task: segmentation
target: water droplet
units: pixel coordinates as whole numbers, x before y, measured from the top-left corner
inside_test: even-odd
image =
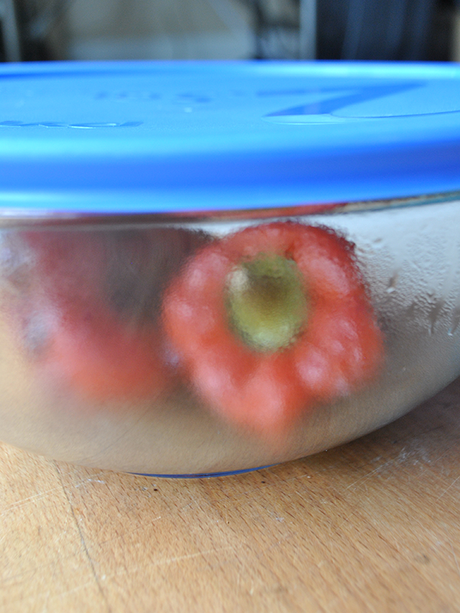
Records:
[[[414,317],[417,306],[416,302],[414,300],[409,306],[406,311],[406,315],[409,319],[410,318]]]
[[[434,334],[435,328],[436,323],[442,310],[444,306],[444,300],[437,300],[430,310],[428,317],[430,324],[429,332],[431,335]]]
[[[448,333],[449,336],[453,336],[456,332],[460,324],[460,309],[458,306],[454,311],[452,315],[452,317],[451,324],[449,328]]]
[[[396,286],[398,279],[398,273],[395,273],[391,278],[389,282],[387,287],[386,292],[390,294],[395,292],[396,290]]]

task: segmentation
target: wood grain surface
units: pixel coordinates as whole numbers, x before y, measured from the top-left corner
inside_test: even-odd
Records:
[[[347,612],[460,612],[460,378],[430,401],[393,424],[352,443],[306,459],[247,474],[208,479],[153,479],[71,466],[25,453],[7,445],[0,446],[0,612],[100,612],[238,611]]]

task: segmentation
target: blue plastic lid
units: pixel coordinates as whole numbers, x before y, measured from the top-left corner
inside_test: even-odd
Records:
[[[154,213],[239,209],[404,197],[460,190],[460,68],[453,64],[421,64],[290,62],[94,62],[3,65],[0,70],[0,214],[61,212],[66,213]]]

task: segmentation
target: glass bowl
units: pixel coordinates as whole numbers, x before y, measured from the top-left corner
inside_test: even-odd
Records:
[[[1,293],[0,434],[3,441],[68,462],[137,473],[173,475],[231,472],[269,465],[311,454],[352,439],[392,421],[438,391],[460,373],[460,271],[459,204],[454,193],[436,197],[342,205],[311,215],[300,209],[215,214],[194,218],[81,218],[74,221],[11,223],[0,232]],[[299,285],[307,299],[299,304],[296,292]],[[307,268],[300,260],[308,256]]]

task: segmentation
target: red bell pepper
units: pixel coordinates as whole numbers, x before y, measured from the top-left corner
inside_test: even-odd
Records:
[[[103,402],[109,400],[139,400],[143,398],[156,398],[165,388],[170,377],[168,368],[162,357],[162,345],[160,335],[154,326],[131,327],[115,314],[103,306],[97,304],[73,307],[69,303],[68,307],[41,304],[47,314],[47,340],[40,354],[39,365],[43,372],[73,389],[79,394],[92,401]]]
[[[40,230],[21,234],[22,246],[18,248],[27,264],[27,283],[20,290],[19,311],[21,315],[23,339],[39,370],[92,401],[103,402],[110,399],[130,400],[157,397],[168,384],[171,374],[164,358],[162,336],[158,324],[158,304],[154,304],[154,296],[159,293],[159,276],[165,275],[165,242],[171,242],[171,230],[159,231],[151,237],[148,232],[125,232]],[[162,270],[155,276],[154,264]]]
[[[197,253],[167,290],[164,300],[164,324],[171,341],[182,360],[192,384],[211,409],[231,423],[272,439],[287,432],[302,414],[322,402],[329,402],[352,393],[374,377],[382,361],[383,341],[355,259],[352,245],[330,229],[289,222],[278,222],[248,228],[210,244]]]

